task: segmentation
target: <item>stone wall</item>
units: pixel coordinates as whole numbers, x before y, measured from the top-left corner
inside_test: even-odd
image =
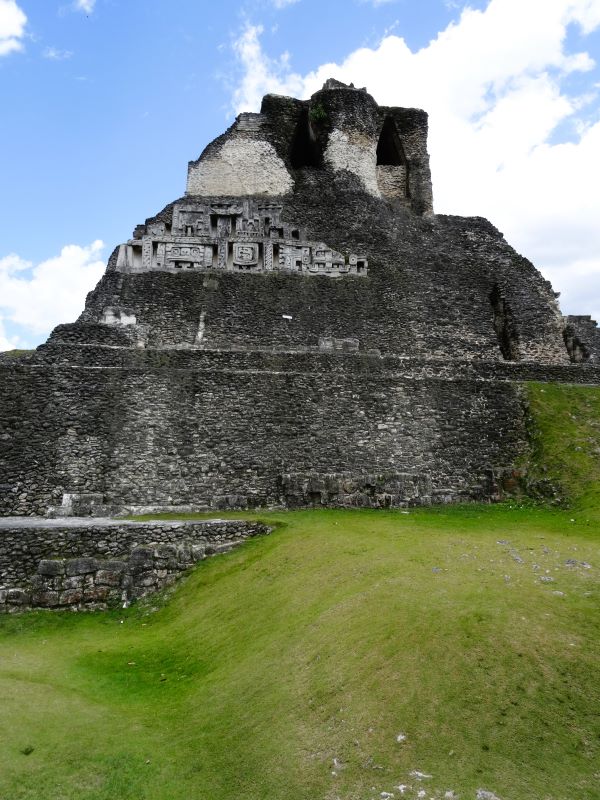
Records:
[[[269,533],[271,529],[261,523],[241,521],[165,522],[97,524],[57,524],[51,527],[46,523],[26,527],[7,520],[7,525],[0,526],[0,613],[38,607],[60,609],[104,608],[120,604],[126,605],[132,600],[160,590],[174,581],[181,573],[209,555],[225,552],[249,537]]]
[[[273,354],[241,353],[196,353],[196,368],[147,367],[83,367],[72,364],[5,364],[0,367],[0,508],[3,514],[43,514],[62,503],[63,495],[98,494],[110,508],[146,506],[249,507],[286,504],[293,493],[293,504],[313,504],[316,490],[308,485],[323,476],[351,477],[355,488],[338,499],[340,505],[402,505],[466,499],[488,499],[494,495],[493,472],[511,465],[525,443],[524,413],[519,387],[507,381],[483,380],[474,375],[451,378],[451,364],[442,377],[431,376],[429,366],[394,372],[380,358],[351,355]],[[299,475],[309,480],[304,500],[298,498]],[[378,489],[372,475],[390,475],[389,484]],[[296,475],[292,494],[284,476]]]

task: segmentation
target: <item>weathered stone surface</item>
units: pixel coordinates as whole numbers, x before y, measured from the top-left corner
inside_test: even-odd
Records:
[[[87,603],[103,603],[108,597],[109,591],[109,587],[96,585],[85,590],[83,594],[83,601]]]
[[[132,552],[129,561],[129,565],[132,572],[143,572],[143,571],[151,568],[154,562],[154,548],[150,545],[145,546],[137,546]]]
[[[43,592],[36,592],[31,597],[31,602],[32,606],[46,607],[51,608],[59,605],[59,593],[55,591],[47,591]]]
[[[223,142],[218,148],[214,147],[198,161],[190,164],[187,187],[187,194],[224,196],[231,195],[284,195],[293,188],[293,179],[286,166],[271,144],[263,139],[250,138],[242,134]],[[242,128],[239,118],[236,133]]]
[[[30,601],[30,596],[26,591],[21,589],[16,588],[14,589],[9,589],[6,594],[6,604],[9,605],[23,606],[28,604]]]
[[[68,589],[60,594],[59,603],[63,606],[72,606],[80,604],[83,600],[84,596],[84,592],[82,590],[74,589]]]
[[[600,363],[600,329],[595,321],[589,316],[577,316],[571,315],[564,318],[565,322],[564,336],[566,346],[572,363]]]
[[[101,526],[74,520],[72,524],[44,521],[12,528],[6,519],[0,526],[0,612],[36,607],[45,608],[103,608],[141,597],[169,585],[184,571],[207,555],[225,552],[249,537],[269,533],[270,529],[262,524],[236,520],[208,520],[195,523],[139,523],[117,522]],[[46,554],[62,552],[66,558],[47,559]]]
[[[97,570],[98,566],[96,559],[87,557],[76,558],[65,562],[65,572],[67,576],[76,576],[95,572]]]
[[[122,578],[123,570],[99,569],[96,574],[95,581],[96,585],[116,587],[120,586],[122,582]],[[125,568],[125,564],[123,564],[123,568]]]
[[[41,560],[38,566],[38,574],[45,576],[55,576],[64,574],[65,570],[65,563],[61,560]]]

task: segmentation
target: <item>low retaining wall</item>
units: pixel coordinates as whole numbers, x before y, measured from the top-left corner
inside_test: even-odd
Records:
[[[272,529],[262,523],[237,520],[210,520],[195,522],[153,522],[141,523],[122,521],[104,523],[60,520],[23,523],[6,519],[0,530],[0,612],[12,612],[35,608],[70,609],[103,609],[118,605],[127,606],[130,601],[155,592],[174,582],[181,573],[208,556],[227,551],[251,536],[270,533]]]

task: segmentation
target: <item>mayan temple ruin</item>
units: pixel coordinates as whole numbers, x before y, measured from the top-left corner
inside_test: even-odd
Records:
[[[427,114],[420,110],[379,106],[367,91],[330,80],[307,101],[267,94],[258,113],[244,113],[188,167],[186,193],[133,230],[132,238],[114,248],[105,273],[75,323],[59,325],[35,353],[0,361],[0,515],[112,514],[139,509],[240,509],[268,506],[296,507],[320,505],[387,507],[501,498],[510,485],[527,444],[527,410],[521,383],[526,380],[600,384],[600,331],[588,317],[562,317],[551,285],[486,219],[435,215],[427,143]]]

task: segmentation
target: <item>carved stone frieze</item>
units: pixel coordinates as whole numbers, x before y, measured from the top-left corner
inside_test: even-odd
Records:
[[[281,271],[332,277],[350,275],[367,276],[368,262],[364,254],[350,254],[346,256],[321,242],[307,241],[302,230],[281,220],[282,206],[270,203],[259,203],[248,200],[243,202],[210,204],[188,201],[175,204],[171,226],[163,222],[152,222],[137,229],[135,238],[120,246],[116,265],[117,271],[129,273],[156,271],[213,270],[251,272]]]

